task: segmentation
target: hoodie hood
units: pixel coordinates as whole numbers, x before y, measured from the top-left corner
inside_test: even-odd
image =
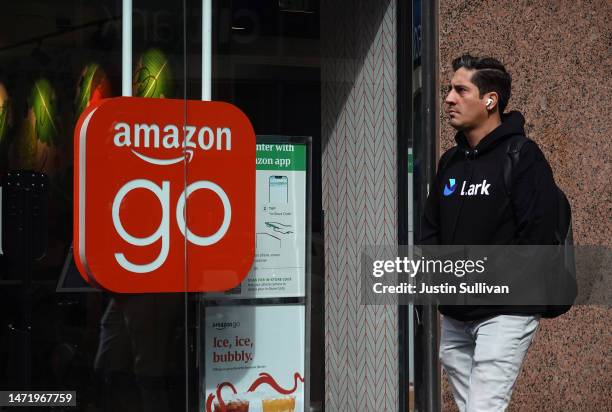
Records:
[[[491,149],[501,142],[514,135],[525,135],[524,124],[525,124],[525,120],[522,114],[517,111],[512,111],[501,116],[501,124],[482,139],[477,146],[472,149],[469,144],[463,132],[458,132],[455,136],[455,140],[462,151],[467,150],[470,154],[474,149],[474,153],[481,154]]]

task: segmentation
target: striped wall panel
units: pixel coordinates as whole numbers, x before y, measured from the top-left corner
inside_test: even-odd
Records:
[[[322,153],[323,207],[325,211],[325,314],[326,411],[396,411],[398,406],[397,309],[393,306],[366,306],[361,304],[359,269],[361,248],[366,245],[393,245],[397,243],[396,124],[396,20],[395,1],[346,0],[321,2],[322,108]]]

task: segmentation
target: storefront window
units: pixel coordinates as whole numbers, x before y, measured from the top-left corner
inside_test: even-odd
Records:
[[[217,410],[222,404],[256,402],[271,410],[322,410],[324,397],[323,336],[323,221],[321,209],[319,12],[317,2],[212,2],[212,48],[205,51],[212,54],[212,100],[230,102],[248,116],[258,140],[256,252],[259,277],[250,276],[237,288],[218,294],[186,293],[112,293],[88,284],[80,275],[73,256],[74,187],[74,133],[80,114],[104,99],[126,95],[154,99],[202,100],[203,2],[61,0],[53,3],[26,1],[8,4],[0,18],[0,161],[2,212],[0,263],[0,390],[68,391],[75,396],[78,411],[192,411]],[[172,243],[173,253],[185,255],[175,267],[175,275],[186,282],[199,271],[190,265],[188,238]],[[187,219],[193,230],[206,230],[208,212],[218,206],[211,201],[210,210],[188,210]],[[183,190],[189,188],[189,161],[178,164]],[[108,158],[108,179],[115,179],[121,170]],[[142,212],[159,221],[162,213],[153,206]],[[114,207],[110,201],[100,209]],[[130,39],[125,35],[128,22]]]

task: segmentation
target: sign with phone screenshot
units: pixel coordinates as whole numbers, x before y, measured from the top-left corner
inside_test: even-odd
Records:
[[[202,339],[204,359],[201,394],[206,412],[226,411],[269,411],[304,412],[305,319],[305,307],[301,305],[262,305],[260,306],[216,306],[206,307],[204,311],[204,335]]]
[[[253,266],[246,279],[237,287],[222,294],[232,298],[258,298],[301,297],[305,296],[306,242],[307,150],[306,144],[279,143],[264,143],[258,142],[256,153],[256,201],[255,205],[256,227],[256,248]]]
[[[229,103],[122,97],[103,100],[87,109],[82,115],[75,130],[74,256],[81,275],[90,283],[114,292],[127,293],[224,291],[240,284],[252,267],[255,245],[255,135],[248,118],[236,107]]]

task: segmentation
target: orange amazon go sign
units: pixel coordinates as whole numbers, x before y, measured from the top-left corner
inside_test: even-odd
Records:
[[[74,136],[75,191],[74,202],[74,258],[81,274],[89,283],[110,291],[125,293],[222,291],[235,287],[245,278],[253,263],[255,244],[255,135],[248,118],[236,107],[228,103],[123,97],[104,100],[88,108],[79,119]]]

